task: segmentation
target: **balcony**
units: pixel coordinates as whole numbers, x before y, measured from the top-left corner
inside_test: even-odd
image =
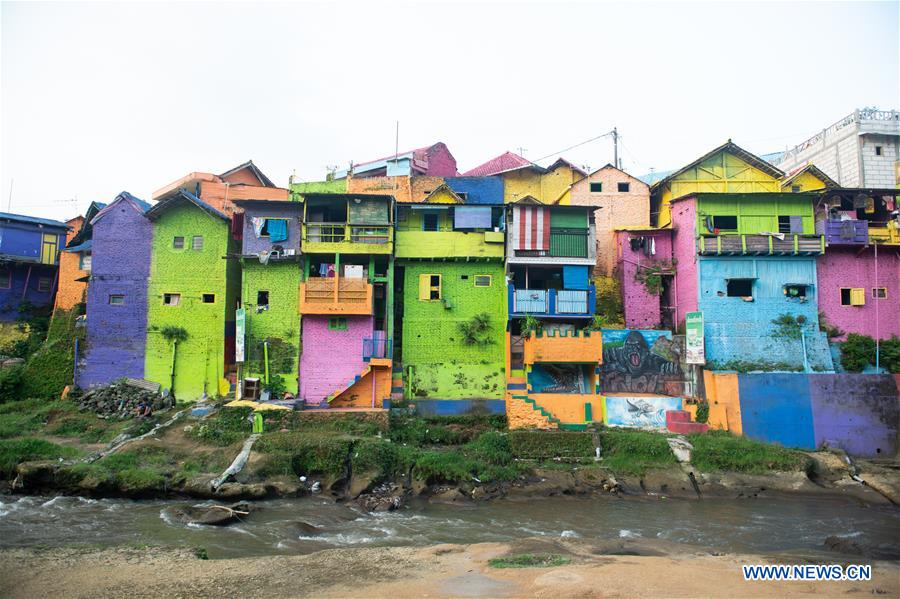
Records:
[[[549,250],[515,250],[515,257],[564,258],[589,258],[589,229],[551,229]]]
[[[866,245],[869,241],[869,225],[868,221],[862,220],[826,220],[817,222],[816,229],[818,233],[824,234],[827,245]]]
[[[877,227],[869,225],[868,232],[869,242],[887,245],[900,245],[900,227],[886,222],[885,226]]]
[[[365,338],[362,340],[363,346],[363,360],[377,365],[385,360],[392,360],[392,340],[383,338]]]
[[[389,225],[356,225],[339,222],[311,222],[303,225],[303,252],[307,254],[318,253],[332,253],[337,252],[359,254],[391,254],[393,250],[393,227]]]
[[[602,335],[600,331],[575,331],[571,334],[536,333],[524,338],[524,363],[528,365],[538,363],[585,363],[598,364],[602,362]]]
[[[427,231],[398,229],[396,235],[396,258],[482,258],[502,260],[504,255],[504,233],[491,231],[473,231],[469,232],[455,231]]]
[[[824,253],[825,239],[823,235],[784,234],[782,239],[773,235],[753,234],[727,234],[715,236],[698,236],[698,253],[702,255],[819,255]]]
[[[349,315],[373,315],[373,286],[364,279],[337,277],[329,278],[311,278],[299,285],[299,310],[301,314],[342,316]]]
[[[517,289],[512,285],[508,285],[508,303],[510,316],[522,316],[529,315],[541,317],[579,318],[584,317],[592,317],[595,311],[596,293],[595,288],[592,284],[587,290],[525,289]]]

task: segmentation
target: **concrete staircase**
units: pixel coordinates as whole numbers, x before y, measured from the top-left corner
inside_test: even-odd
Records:
[[[563,423],[549,411],[540,405],[530,396],[525,371],[520,369],[511,369],[507,381],[507,402],[521,402],[527,405],[531,412],[528,418],[529,424],[541,428],[582,431],[587,429],[588,424],[584,423],[574,424]],[[516,409],[515,405],[510,408]]]
[[[668,431],[681,434],[700,433],[706,433],[709,429],[709,425],[691,421],[691,413],[681,410],[670,410],[666,412],[666,427]]]

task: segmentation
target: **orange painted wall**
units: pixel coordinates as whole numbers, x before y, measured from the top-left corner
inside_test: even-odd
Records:
[[[76,281],[90,273],[80,269],[80,254],[60,252],[59,261],[59,280],[55,304],[55,308],[68,310],[85,301],[85,295],[88,283]],[[79,232],[84,222],[84,218],[80,216],[66,222],[70,229],[67,234],[67,243]]]
[[[372,407],[372,385],[374,380],[376,386],[375,407],[382,407],[383,400],[391,398],[391,389],[392,367],[376,366],[366,375],[347,389],[332,401],[329,405],[334,408],[359,407]]]
[[[742,435],[742,423],[739,396],[738,373],[720,373],[704,370],[704,380],[706,395],[709,405],[709,414],[708,423],[712,429],[726,430],[738,435]]]
[[[577,337],[559,337],[546,334],[542,336],[532,336],[525,339],[524,346],[524,360],[527,365],[540,362],[575,363],[593,363],[600,364],[602,360],[602,336],[600,331],[592,331],[589,336],[583,331],[579,331]]]
[[[288,201],[288,189],[274,188],[251,185],[239,185],[217,182],[201,181],[200,198],[206,203],[229,216],[233,215],[234,207],[233,201],[237,200],[252,199],[282,201]]]
[[[534,409],[530,403],[520,399],[507,399],[506,406],[506,411],[509,430],[522,429],[554,429],[558,428],[556,424],[551,422],[538,411]]]
[[[529,393],[529,397],[548,412],[565,424],[581,424],[585,422],[585,404],[590,403],[592,407],[592,421],[603,422],[604,401],[602,396],[593,394],[537,394]]]
[[[411,186],[410,177],[406,176],[383,177],[349,177],[347,180],[347,193],[366,194],[382,194],[393,195],[397,202],[411,202]]]

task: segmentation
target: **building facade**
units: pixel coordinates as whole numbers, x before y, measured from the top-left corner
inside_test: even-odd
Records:
[[[66,223],[52,220],[8,213],[0,213],[0,320],[13,321],[35,309],[44,309],[52,306],[57,287],[60,250],[65,246],[68,227]]]

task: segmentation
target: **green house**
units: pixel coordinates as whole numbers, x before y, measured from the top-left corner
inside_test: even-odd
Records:
[[[239,261],[226,258],[237,251],[237,244],[232,239],[228,217],[188,192],[182,191],[152,207],[145,215],[153,222],[150,277],[148,284],[148,327],[144,377],[174,391],[179,400],[195,400],[203,396],[216,397],[229,392],[225,377],[234,364],[234,317],[240,284]]]

